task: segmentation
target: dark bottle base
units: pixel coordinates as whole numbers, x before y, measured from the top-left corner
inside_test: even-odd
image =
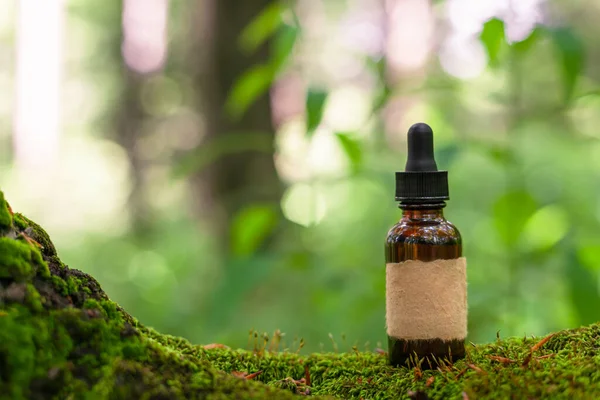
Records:
[[[390,364],[397,367],[400,366],[414,367],[420,359],[420,368],[423,370],[435,369],[440,366],[449,362],[454,362],[465,357],[465,349],[464,340],[455,339],[455,340],[430,339],[426,340],[407,340],[394,338],[388,336],[388,355]]]

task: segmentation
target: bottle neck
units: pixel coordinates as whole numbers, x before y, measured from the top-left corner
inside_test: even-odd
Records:
[[[412,204],[400,203],[398,208],[401,208],[403,212],[402,216],[403,218],[424,220],[425,219],[444,219],[443,209],[447,204],[444,202],[435,202],[437,203],[423,204]]]

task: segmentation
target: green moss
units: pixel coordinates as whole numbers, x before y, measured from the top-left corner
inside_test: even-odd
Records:
[[[24,304],[28,306],[32,311],[37,312],[43,312],[43,300],[39,293],[33,284],[29,283],[26,286]]]
[[[68,294],[68,287],[66,283],[63,279],[58,276],[54,275],[52,275],[51,279],[54,288],[57,293],[62,296],[67,296]]]
[[[0,233],[4,233],[8,231],[12,228],[12,220],[11,215],[8,204],[6,201],[2,192],[0,192]]]
[[[15,213],[13,217],[15,224],[19,227],[22,232],[26,232],[31,238],[41,245],[43,255],[50,258],[57,255],[56,249],[45,230],[37,224],[29,219],[23,215],[19,213]]]
[[[67,293],[70,294],[75,294],[79,292],[79,283],[77,279],[72,276],[69,276],[66,280],[67,289]]]
[[[26,281],[32,278],[35,274],[35,270],[32,264],[33,260],[32,253],[34,250],[29,246],[7,237],[0,237],[0,277],[5,278],[13,278],[15,281],[20,282]]]
[[[311,393],[337,396],[344,398],[406,398],[410,392],[420,392],[431,399],[462,398],[464,392],[468,398],[600,398],[600,325],[595,324],[584,328],[559,332],[531,355],[531,349],[540,339],[509,339],[470,348],[466,359],[437,371],[417,371],[406,368],[395,368],[388,366],[384,355],[370,353],[338,354],[315,354],[305,357],[294,354],[266,354],[258,356],[250,352],[217,349],[211,350],[197,350],[198,357],[209,361],[218,368],[227,371],[244,370],[265,371],[257,378],[266,383],[281,386],[281,380],[290,377],[299,381],[304,375],[307,367],[312,385]]]
[[[205,360],[201,360],[190,354],[184,354],[174,347],[142,332],[147,330],[107,297],[96,280],[88,275],[64,265],[59,259],[52,243],[44,230],[20,214],[14,214],[14,225],[9,214],[8,227],[0,236],[0,398],[20,399],[29,398],[92,398],[155,399],[232,398],[289,398],[293,395],[260,383],[235,377],[218,370]]]
[[[12,217],[12,221],[15,226],[16,227],[17,227],[19,231],[23,231],[29,227],[27,220],[28,221],[23,215],[19,213],[15,213]]]
[[[46,233],[20,214],[14,214],[15,221],[0,236],[0,398],[21,399],[29,398],[146,399],[263,399],[286,399],[309,394],[316,398],[354,398],[377,399],[428,398],[434,399],[495,398],[600,398],[600,325],[559,332],[548,340],[512,338],[469,348],[467,359],[434,371],[389,367],[383,354],[353,351],[342,354],[322,354],[300,355],[293,352],[269,352],[259,345],[255,351],[208,349],[193,345],[184,339],[162,334],[142,325],[108,298],[95,279],[62,263]],[[260,372],[253,380],[235,376]]]

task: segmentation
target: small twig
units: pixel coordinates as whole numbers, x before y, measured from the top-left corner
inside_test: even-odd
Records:
[[[425,386],[428,387],[432,385],[435,379],[434,375],[433,377],[432,375],[431,377],[427,379]]]
[[[553,354],[550,354],[542,356],[536,357],[537,360],[547,359],[552,357],[556,355],[556,353],[551,353]]]
[[[250,374],[246,373],[248,372],[232,371],[231,374],[232,375],[236,377],[248,380],[250,380],[256,377],[262,373],[263,371],[261,370]]]
[[[415,380],[416,381],[421,379],[423,375],[421,370],[419,366],[416,366],[414,370]]]
[[[259,371],[249,374],[245,376],[245,379],[249,380],[254,378],[261,374],[264,371],[260,370]]]
[[[208,350],[218,348],[225,349],[229,349],[229,347],[225,345],[221,344],[213,343],[214,344],[210,344],[201,346],[203,349],[207,349]]]
[[[307,366],[305,366],[305,383],[307,386],[311,386],[311,382],[310,375],[309,367]]]
[[[533,356],[533,353],[538,350],[552,338],[555,334],[556,333],[553,333],[548,335],[533,346],[531,347],[530,351],[525,358],[523,362],[522,366],[527,366],[530,362]]]
[[[504,364],[508,364],[516,362],[516,361],[505,357],[497,356],[489,356],[490,359],[500,362]]]
[[[466,368],[462,370],[455,376],[456,381],[457,380],[461,377],[461,376],[465,374],[468,369],[469,368]]]
[[[473,364],[468,364],[468,367],[474,370],[479,373],[487,374],[487,372],[486,372],[479,367]]]
[[[26,242],[33,246],[38,246],[36,247],[42,248],[43,246],[39,243],[24,233],[22,232],[20,233],[19,233],[18,237],[22,237]]]
[[[536,351],[539,349],[551,339],[555,334],[556,333],[552,333],[544,338],[533,346],[531,349],[532,352]]]

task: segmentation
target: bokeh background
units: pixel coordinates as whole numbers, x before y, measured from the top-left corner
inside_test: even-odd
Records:
[[[477,343],[494,340],[497,335],[539,335],[600,320],[600,93],[600,3],[595,1],[497,0],[303,0],[299,1],[241,0],[0,0],[0,183],[12,206],[47,228],[65,262],[96,277],[109,295],[143,323],[198,343],[218,342],[246,348],[249,330],[285,332],[288,346],[303,337],[306,350],[331,349],[333,339],[341,349],[384,346],[384,237],[401,215],[394,200],[394,173],[405,166],[405,132],[414,122],[425,121],[434,128],[438,166],[450,171],[451,198],[445,215],[460,228],[469,265],[469,340]]]

